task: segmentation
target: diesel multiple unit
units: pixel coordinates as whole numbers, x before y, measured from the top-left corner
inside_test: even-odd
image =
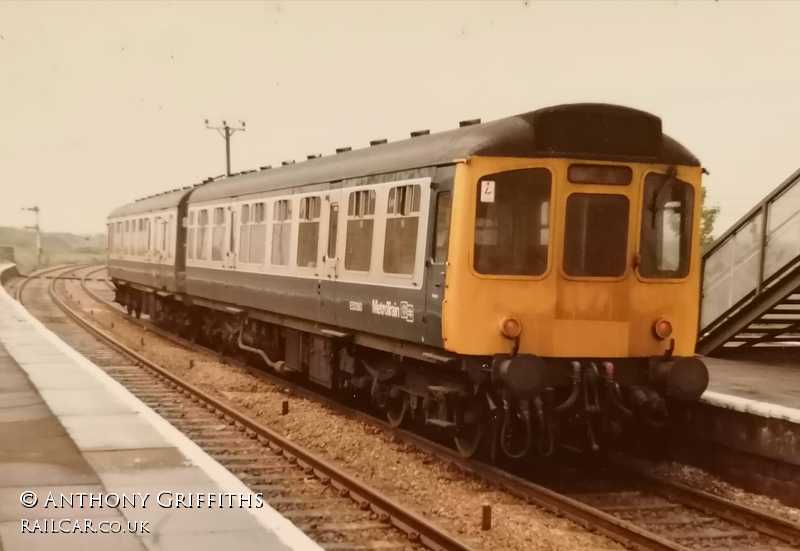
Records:
[[[700,163],[686,148],[662,133],[660,118],[642,111],[604,104],[575,104],[547,108],[491,122],[465,121],[460,128],[436,134],[414,133],[411,139],[394,143],[377,141],[367,148],[226,177],[136,201],[114,210],[108,218],[109,272],[116,288],[116,300],[136,314],[228,353],[243,351],[283,374],[305,378],[334,392],[367,399],[395,424],[420,423],[450,433],[462,455],[471,456],[486,442],[510,457],[551,453],[559,438],[580,438],[590,449],[629,426],[660,427],[668,420],[668,399],[697,400],[709,381],[705,367],[694,355],[699,299]]]

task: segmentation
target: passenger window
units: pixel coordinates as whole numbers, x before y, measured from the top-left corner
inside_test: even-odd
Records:
[[[383,271],[390,274],[413,274],[416,255],[421,190],[419,185],[407,185],[390,188],[388,202],[384,248]]]
[[[171,240],[169,238],[169,223],[167,219],[160,219],[161,244],[160,245],[159,249],[165,256],[169,256],[169,249]]]
[[[335,258],[337,254],[337,237],[338,227],[339,207],[338,203],[335,202],[330,204],[328,235],[328,241],[327,256],[330,258]]]
[[[567,275],[593,277],[617,277],[623,275],[626,267],[629,206],[627,197],[620,195],[582,194],[571,194],[567,202],[564,253],[564,269]]]
[[[139,254],[140,256],[144,256],[147,252],[149,246],[148,237],[149,239],[148,224],[148,220],[143,218],[139,222],[140,233]]]
[[[209,217],[209,213],[207,209],[199,210],[198,219],[197,244],[196,257],[199,260],[208,260],[208,250],[209,236],[208,231]]]
[[[437,194],[435,229],[434,258],[434,262],[438,263],[442,263],[446,262],[448,254],[450,218],[451,214],[451,203],[452,199],[451,192],[445,191]]]
[[[321,205],[321,197],[307,197],[300,199],[299,226],[298,230],[297,263],[297,267],[314,267],[317,265],[319,230],[319,221]]]
[[[273,226],[271,256],[271,263],[274,265],[288,265],[289,260],[291,221],[291,205],[289,200],[279,200],[274,202],[273,207]]]
[[[128,248],[130,240],[129,237],[129,222],[127,219],[124,223],[123,241],[122,243],[123,249],[123,253],[127,254],[129,252]]]
[[[549,241],[549,221],[547,216],[551,187],[551,176],[548,170],[541,168],[534,168],[492,174],[482,177],[477,183],[475,239],[474,250],[474,268],[478,273],[500,275],[541,275],[546,271]]]
[[[240,208],[240,213],[239,246],[238,261],[244,263],[250,263],[250,235],[251,231],[250,220],[250,205],[242,205]]]
[[[143,219],[137,219],[134,223],[135,235],[134,254],[138,256],[142,253],[142,246],[143,236],[142,238],[143,230]]]
[[[174,248],[175,246],[175,237],[174,233],[175,223],[175,217],[172,213],[169,216],[168,222],[165,222],[167,229],[167,236],[168,234],[167,243],[167,254],[169,258],[174,258],[175,252]]]
[[[644,198],[640,239],[640,262],[638,270],[642,276],[656,278],[681,278],[688,275],[690,260],[694,191],[690,184],[664,174],[650,173],[645,180]]]
[[[265,259],[266,241],[266,214],[264,201],[251,205],[250,220],[251,227],[249,249],[249,262],[256,264],[263,264]]]
[[[351,191],[348,201],[348,214],[345,250],[345,269],[357,271],[369,271],[371,262],[371,253],[373,236],[375,203],[375,191],[371,190]]]
[[[155,254],[162,251],[162,237],[164,234],[162,230],[162,226],[161,222],[162,218],[159,216],[157,216],[152,219],[151,230],[150,251]]]
[[[144,252],[149,252],[155,249],[155,240],[153,234],[152,229],[151,219],[145,219],[146,245],[145,247],[146,251]]]
[[[223,207],[217,207],[213,209],[212,249],[212,261],[222,261],[224,256],[223,251],[224,247],[225,227],[225,215]]]
[[[195,211],[190,211],[188,216],[187,227],[188,227],[187,234],[187,259],[194,259],[195,255],[195,234],[196,230],[195,225]]]

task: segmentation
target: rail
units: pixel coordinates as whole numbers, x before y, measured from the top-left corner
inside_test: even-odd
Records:
[[[298,383],[261,370],[247,369],[259,377],[288,388],[297,395],[321,402],[347,416],[379,427],[399,440],[431,454],[521,499],[569,519],[579,525],[598,532],[633,549],[643,550],[684,551],[697,546],[685,546],[669,537],[655,533],[647,528],[565,494],[517,475],[504,469],[478,461],[464,459],[453,450],[406,429],[395,428],[367,413],[343,404]],[[800,544],[800,526],[716,496],[653,475],[622,456],[613,455],[608,457],[610,467],[622,473],[623,477],[637,484],[650,494],[661,496],[696,512],[702,512],[792,545]],[[83,291],[98,303],[134,323],[169,340],[179,346],[187,348],[198,347],[145,321],[125,316],[124,312],[89,288],[85,282],[93,278],[87,277],[81,284]],[[95,275],[96,271],[88,271],[85,276]]]
[[[200,401],[209,408],[232,420],[247,433],[266,440],[308,472],[358,503],[363,508],[369,508],[376,514],[407,535],[410,541],[417,542],[434,551],[472,551],[471,547],[419,515],[344,472],[330,462],[295,444],[281,435],[217,399],[201,389],[182,379],[124,344],[107,332],[85,318],[58,296],[55,287],[57,281],[64,278],[51,278],[49,293],[51,299],[61,310],[77,324],[109,346],[155,373]],[[84,287],[87,279],[78,277]]]

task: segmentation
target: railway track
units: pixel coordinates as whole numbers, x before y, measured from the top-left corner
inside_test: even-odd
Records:
[[[436,455],[520,498],[567,517],[581,525],[600,532],[632,548],[681,550],[692,549],[789,549],[800,546],[800,527],[781,519],[675,482],[649,475],[643,468],[620,456],[611,457],[601,465],[548,468],[532,477],[522,477],[486,464],[464,460],[452,450],[411,432],[391,428],[388,424],[362,411],[346,408],[349,415],[376,425],[407,442]],[[252,373],[316,400],[324,400],[327,405],[341,411],[344,405],[305,387],[259,370],[250,369]],[[185,347],[191,344],[144,321],[136,320],[139,325]],[[89,296],[120,313],[113,303],[90,290],[85,280],[81,286]]]
[[[117,340],[77,312],[80,298],[68,296],[57,285],[82,267],[48,269],[49,279],[39,277],[20,282],[16,290],[18,298],[40,319],[190,438],[247,485],[253,492],[261,492],[268,503],[328,551],[401,550],[470,551],[470,546],[327,462],[302,448],[200,389],[182,380]],[[35,294],[27,289],[31,281],[42,283]]]
[[[556,470],[546,469],[533,477],[524,477],[483,463],[464,460],[452,450],[408,431],[393,428],[365,412],[347,407],[305,387],[250,367],[250,373],[285,387],[291,387],[293,392],[323,402],[349,416],[378,426],[409,444],[433,454],[465,471],[487,481],[511,494],[568,518],[588,529],[599,532],[631,548],[669,550],[706,549],[750,549],[771,550],[794,549],[800,547],[800,527],[784,520],[680,484],[652,476],[623,457],[615,457],[601,465],[565,467]],[[88,297],[124,317],[120,309],[87,285],[87,277],[102,270],[98,268],[83,274],[80,285]],[[147,322],[126,317],[149,331],[154,332],[185,348],[198,346],[165,332]]]

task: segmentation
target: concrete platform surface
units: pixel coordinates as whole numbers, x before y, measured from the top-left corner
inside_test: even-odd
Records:
[[[793,353],[755,352],[745,355],[724,358],[702,357],[710,372],[709,388],[701,399],[710,404],[765,417],[777,418],[800,423],[800,351],[797,358]]]
[[[268,505],[247,507],[258,502],[243,483],[99,368],[67,345],[35,319],[0,287],[0,551],[76,550],[153,551],[199,551],[226,548],[242,551],[322,550],[319,546]],[[218,494],[231,497],[238,506],[214,506],[174,507],[178,493],[190,496]]]

